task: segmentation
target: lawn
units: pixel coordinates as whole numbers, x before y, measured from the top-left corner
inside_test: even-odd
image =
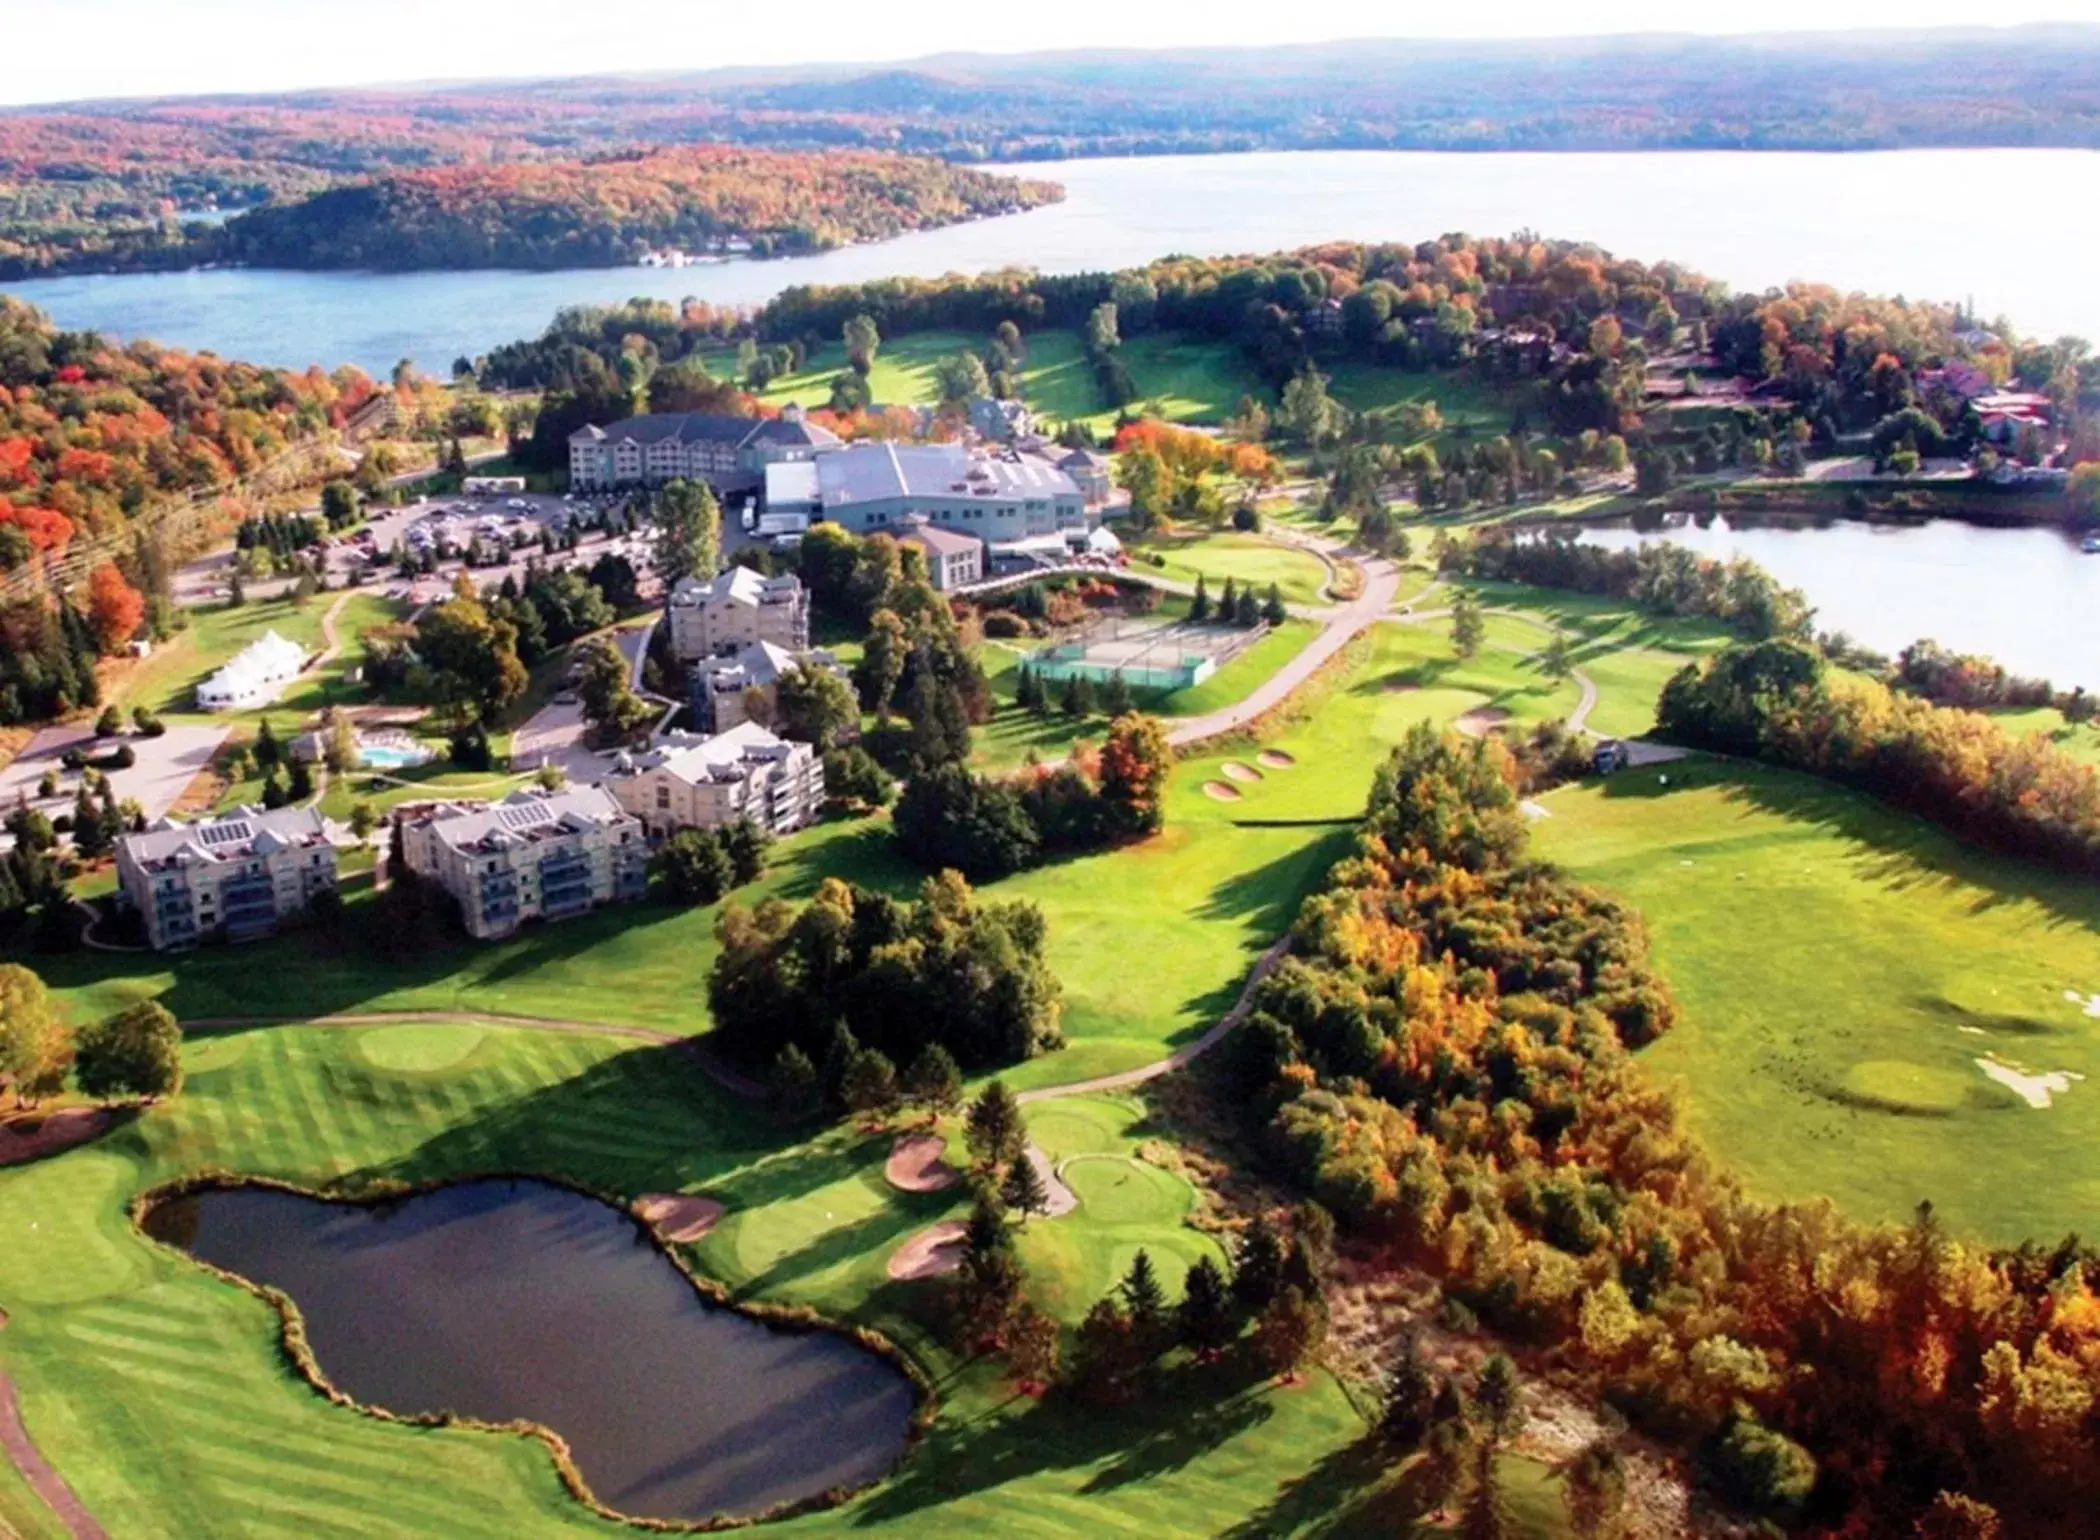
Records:
[[[1130,410],[1174,422],[1220,423],[1237,413],[1243,395],[1270,404],[1274,395],[1238,348],[1226,342],[1185,338],[1176,333],[1152,333],[1125,339],[1119,349],[1138,393]],[[1114,412],[1102,413],[1096,425],[1113,425]]]
[[[1133,559],[1143,560],[1155,553],[1165,558],[1165,565],[1154,569],[1166,577],[1189,583],[1205,579],[1214,600],[1229,576],[1238,586],[1253,583],[1263,597],[1274,582],[1286,603],[1312,605],[1325,603],[1320,591],[1327,581],[1327,569],[1315,554],[1256,534],[1233,531],[1210,534],[1195,539],[1151,538],[1133,546]]]
[[[2100,727],[2091,722],[2080,724],[2070,723],[2054,706],[1995,711],[1988,713],[2009,736],[2019,740],[2037,733],[2045,735],[2051,744],[2078,762],[2100,768]]]
[[[1387,409],[1408,403],[1435,402],[1447,433],[1462,429],[1470,433],[1500,434],[1509,428],[1509,404],[1495,387],[1458,374],[1406,370],[1355,361],[1336,363],[1329,376],[1329,394],[1347,407],[1360,412]]]
[[[1627,773],[1545,797],[1551,816],[1533,825],[1536,850],[1630,901],[1645,915],[1658,964],[1682,1003],[1681,1025],[1642,1056],[1651,1072],[1681,1087],[1692,1125],[1716,1155],[1764,1198],[1831,1197],[1858,1219],[1899,1222],[1924,1198],[1956,1229],[2002,1244],[2091,1232],[2100,1186],[2088,1155],[2100,1132],[2100,1025],[2083,1003],[2100,990],[2100,898],[2090,885],[1966,848],[1931,827],[1836,786],[1786,772],[1706,761]],[[2018,1073],[2067,1076],[2039,1108],[1983,1072],[1986,1059]]]
[[[928,1335],[929,1289],[888,1283],[880,1264],[894,1243],[955,1205],[947,1194],[906,1198],[881,1181],[884,1141],[842,1129],[790,1144],[676,1053],[570,1033],[274,1027],[203,1037],[187,1045],[188,1091],[87,1148],[0,1174],[0,1290],[12,1317],[0,1347],[38,1442],[111,1534],[142,1537],[406,1534],[487,1537],[622,1533],[568,1499],[543,1448],[518,1436],[387,1424],[328,1404],[285,1366],[274,1313],[247,1293],[140,1239],[124,1216],[127,1200],[144,1188],[207,1165],[313,1183],[350,1175],[434,1181],[494,1170],[558,1174],[618,1194],[701,1189],[727,1198],[734,1211],[694,1253],[743,1296],[802,1303],[888,1332],[939,1379],[944,1411],[925,1442],[891,1480],[845,1508],[783,1526],[806,1533],[1213,1535],[1237,1521],[1247,1536],[1329,1533],[1379,1473],[1360,1452],[1361,1420],[1330,1378],[1280,1390],[1240,1362],[1167,1368],[1140,1402],[1109,1414],[1014,1396],[987,1364],[957,1362]],[[1194,1197],[1182,1179],[1132,1161],[1142,1112],[1123,1101],[1081,1101],[1030,1113],[1039,1137],[1061,1157],[1083,1142],[1090,1167],[1079,1211],[1059,1221],[1031,1220],[1021,1241],[1038,1299],[1070,1325],[1139,1245],[1168,1261],[1216,1248],[1181,1222]],[[0,1514],[36,1537],[41,1516],[16,1484],[0,1478]],[[1142,1201],[1119,1195],[1116,1173],[1146,1184]]]
[[[883,339],[869,374],[870,395],[876,405],[931,406],[940,401],[935,369],[940,360],[964,351],[981,352],[989,339],[951,331],[931,331]],[[1026,353],[1020,373],[1021,396],[1040,413],[1056,419],[1093,417],[1101,407],[1075,333],[1044,331],[1025,334]],[[829,342],[810,355],[804,370],[775,378],[758,397],[767,404],[821,407],[829,403],[832,379],[848,365],[842,342]],[[721,351],[705,359],[710,370],[719,375],[734,373],[734,353]]]

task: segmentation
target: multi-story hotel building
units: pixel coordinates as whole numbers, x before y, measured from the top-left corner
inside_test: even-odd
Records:
[[[646,890],[647,845],[641,823],[626,814],[608,791],[592,786],[554,792],[519,791],[494,804],[443,804],[422,809],[401,819],[403,854],[411,870],[438,883],[458,901],[466,931],[482,940],[508,935],[530,918],[565,919],[608,903],[640,899]]]
[[[158,951],[185,947],[207,938],[247,939],[273,932],[281,919],[306,907],[317,895],[337,889],[337,855],[320,812],[310,807],[269,809],[250,808],[185,824],[164,819],[148,831],[121,837],[115,850],[119,888],[126,902],[142,916],[149,945]]]

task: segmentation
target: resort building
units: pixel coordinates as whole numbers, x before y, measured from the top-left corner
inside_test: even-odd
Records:
[[[186,947],[210,937],[243,940],[271,933],[282,918],[303,909],[322,893],[336,890],[337,857],[322,815],[312,807],[265,809],[250,808],[185,824],[163,818],[145,832],[120,837],[116,851],[118,886],[124,902],[141,915],[149,944],[157,951]]]
[[[778,685],[783,676],[798,666],[843,673],[832,654],[819,648],[795,654],[764,641],[739,651],[733,658],[699,662],[689,671],[688,702],[692,719],[707,732],[722,733],[755,717],[765,726],[774,721],[778,707]]]
[[[807,595],[799,579],[791,573],[768,577],[741,566],[731,566],[710,580],[687,577],[675,584],[667,599],[666,614],[672,651],[681,662],[733,655],[750,646],[765,642],[792,654],[808,647],[809,619]]]
[[[196,688],[196,700],[200,711],[240,710],[271,703],[304,668],[306,654],[302,647],[271,630],[249,644]]]
[[[925,555],[929,581],[935,590],[945,593],[978,581],[984,576],[985,542],[973,536],[934,525],[922,517],[906,520],[895,534],[898,541],[918,547]]]
[[[752,418],[698,413],[654,414],[634,417],[606,426],[588,425],[569,436],[570,486],[577,491],[633,486],[656,486],[680,478],[706,481],[720,494],[743,496],[762,489],[768,465],[809,460],[840,443],[835,433],[805,421],[801,407],[791,404],[776,418]]]
[[[647,848],[642,829],[604,789],[590,786],[554,792],[519,791],[494,804],[442,804],[399,816],[403,854],[411,870],[438,883],[457,900],[467,932],[482,940],[511,934],[528,918],[565,919],[609,903],[639,899],[645,893]]]
[[[912,515],[984,542],[999,542],[1090,527],[1087,500],[1071,477],[1044,458],[1011,450],[997,453],[974,451],[956,443],[906,444],[885,441],[856,443],[816,459],[822,516],[858,534],[893,533]]]
[[[822,761],[812,746],[781,739],[757,723],[748,721],[709,738],[673,731],[646,752],[624,754],[602,785],[624,810],[641,820],[654,840],[684,828],[718,828],[744,817],[777,834],[807,826],[821,815],[825,797]]]

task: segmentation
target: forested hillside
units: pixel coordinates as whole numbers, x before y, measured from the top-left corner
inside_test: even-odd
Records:
[[[597,78],[395,92],[339,91],[239,100],[88,103],[0,112],[0,278],[68,268],[174,265],[204,249],[181,223],[185,212],[251,207],[379,176],[453,166],[582,161],[713,142],[831,152],[853,148],[926,154],[957,162],[1294,148],[1518,150],[1779,149],[2100,145],[2100,28],[2062,27],[1703,38],[1675,36],[1492,42],[1362,41],[1255,50],[1202,48],[934,58],[873,70],[825,66],[634,79]]]
[[[796,154],[704,145],[621,159],[451,167],[382,177],[370,183],[325,191],[297,203],[257,210],[228,222],[221,238],[225,258],[255,265],[303,268],[545,268],[626,264],[652,248],[673,247],[696,251],[731,238],[744,238],[758,255],[820,249],[1037,205],[1062,196],[1055,184],[1000,176],[920,158],[862,152]]]

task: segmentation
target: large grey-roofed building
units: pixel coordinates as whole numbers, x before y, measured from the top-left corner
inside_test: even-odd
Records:
[[[816,459],[823,516],[857,533],[891,532],[910,515],[921,515],[930,523],[992,543],[1089,527],[1086,499],[1071,477],[1044,459],[1015,452],[983,454],[953,443],[916,445],[881,442],[854,444]]]

